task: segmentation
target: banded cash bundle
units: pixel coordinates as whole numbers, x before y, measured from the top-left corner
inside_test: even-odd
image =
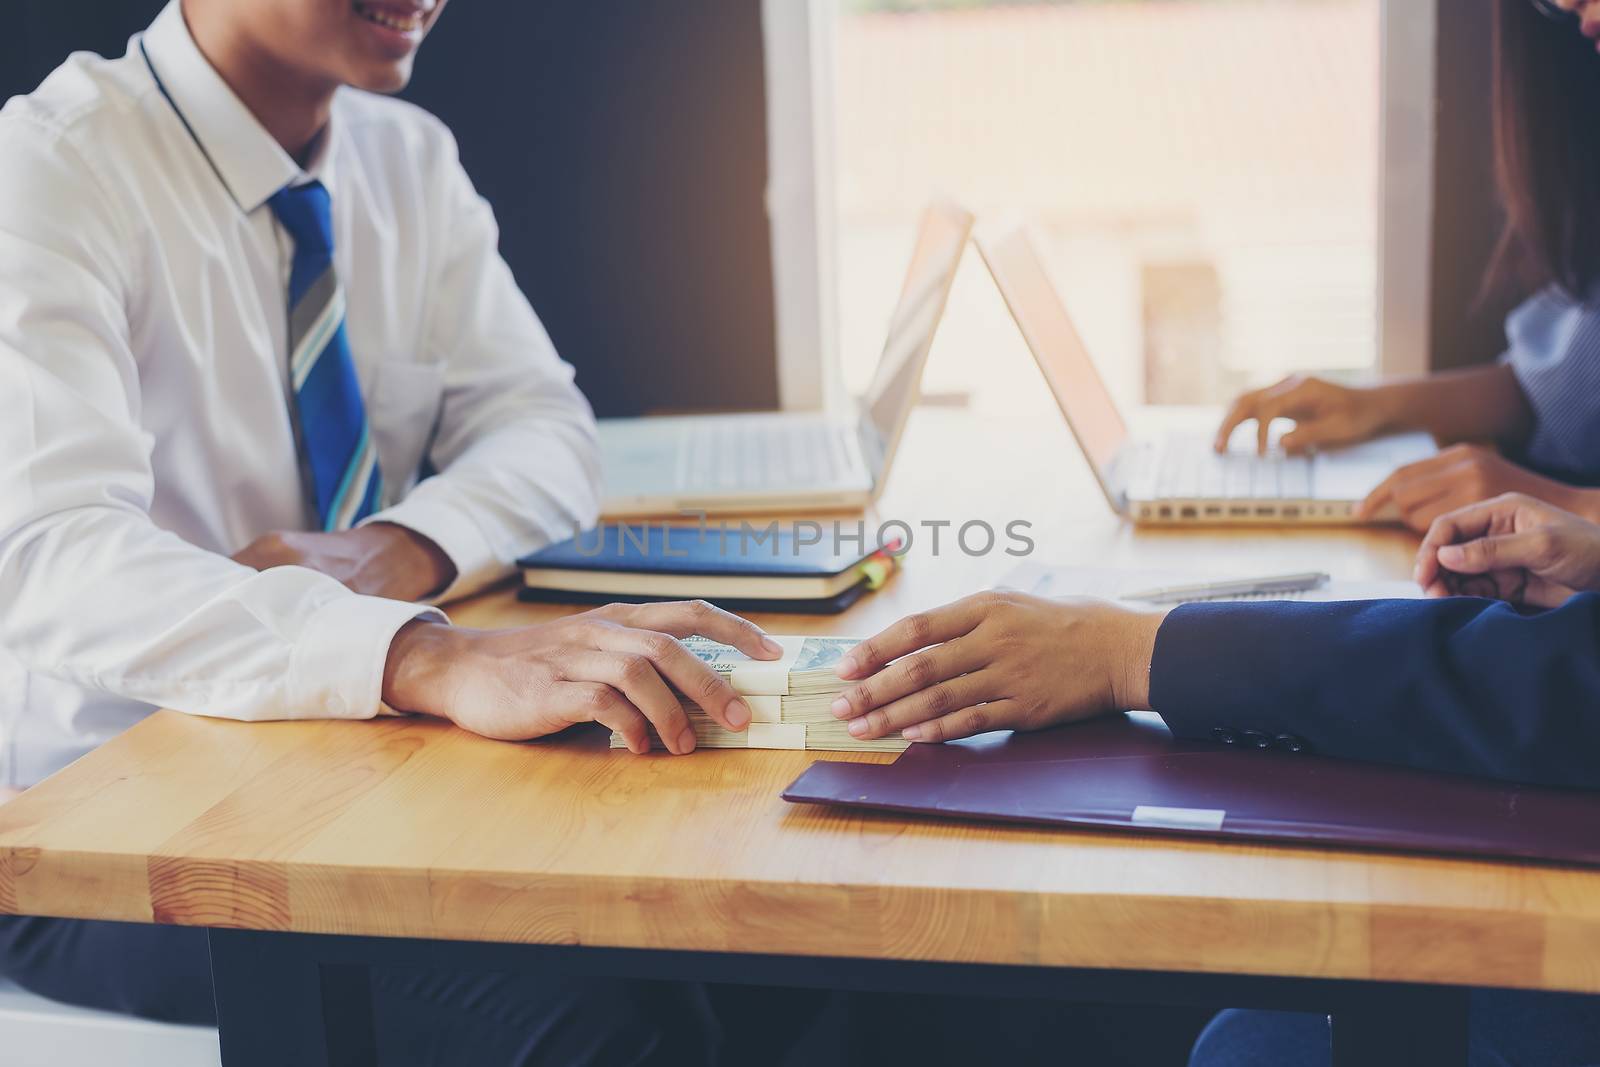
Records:
[[[728,680],[750,707],[754,719],[745,732],[727,731],[684,694],[677,694],[696,736],[697,748],[730,748],[803,749],[833,751],[903,751],[908,743],[897,736],[874,740],[857,740],[848,733],[845,722],[832,716],[830,705],[847,684],[837,677],[836,666],[845,653],[857,643],[856,639],[823,637],[775,637],[785,652],[779,660],[763,661],[748,658],[734,648],[696,636],[683,640],[688,650]],[[614,732],[610,743],[613,748],[628,747],[620,735]],[[651,747],[665,748],[652,728]]]

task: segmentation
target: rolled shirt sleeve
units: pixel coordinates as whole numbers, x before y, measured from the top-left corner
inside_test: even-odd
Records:
[[[1523,448],[1523,458],[1531,465],[1553,475],[1586,484],[1600,483],[1600,305],[1573,301],[1553,287],[1538,294],[1513,311],[1506,324],[1508,348],[1501,360],[1511,367],[1536,419],[1533,433]]]

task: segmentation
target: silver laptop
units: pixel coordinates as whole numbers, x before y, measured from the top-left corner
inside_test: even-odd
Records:
[[[610,517],[674,514],[684,512],[731,513],[864,507],[880,493],[910,412],[917,403],[924,366],[974,220],[957,206],[932,205],[922,219],[911,262],[871,387],[850,417],[817,413],[764,413],[599,420],[599,430],[605,483],[602,512]]]
[[[1394,435],[1351,447],[1300,455],[1238,447],[1218,455],[1208,434],[1169,434],[1146,440],[1131,436],[1025,230],[1011,227],[977,235],[977,245],[1072,431],[1114,509],[1140,523],[1352,523],[1359,504],[1395,467],[1434,455],[1436,445],[1427,434]],[[1377,515],[1374,522],[1391,521],[1398,516]]]

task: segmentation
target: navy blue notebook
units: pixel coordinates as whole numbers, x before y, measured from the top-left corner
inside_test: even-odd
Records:
[[[894,558],[870,542],[860,545],[842,536],[836,544],[831,529],[804,524],[799,530],[787,525],[670,526],[658,523],[609,523],[519,560],[524,579],[523,598],[575,602],[641,601],[699,598],[742,610],[837,612],[886,579],[894,566]]]

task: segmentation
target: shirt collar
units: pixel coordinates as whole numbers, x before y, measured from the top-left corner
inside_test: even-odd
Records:
[[[255,211],[280,189],[318,179],[330,185],[335,131],[333,118],[322,132],[309,167],[302,169],[271,136],[203,55],[189,31],[178,0],[171,0],[141,38],[157,77],[235,201],[246,214]]]

